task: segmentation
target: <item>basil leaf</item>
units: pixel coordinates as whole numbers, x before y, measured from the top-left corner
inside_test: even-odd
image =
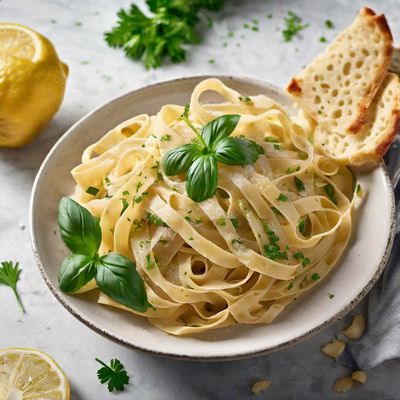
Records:
[[[229,138],[229,137],[222,140],[216,145],[215,152],[215,156],[216,160],[222,163],[230,165],[242,165],[254,163],[258,158],[258,152],[257,148],[254,143],[248,140],[239,138]]]
[[[135,310],[141,312],[145,312],[149,304],[148,302],[143,280],[136,270],[136,266],[131,260],[126,257],[116,253],[109,253],[108,255],[101,257],[97,264],[96,283],[101,291],[117,302]]]
[[[240,115],[234,114],[228,114],[219,117],[211,121],[201,128],[200,133],[204,140],[206,144],[210,149],[214,149],[216,144],[221,140],[229,136],[233,132],[237,125],[240,119]]]
[[[217,163],[213,155],[204,155],[194,161],[187,173],[186,190],[189,197],[196,202],[200,202],[213,196],[217,188],[218,177]]]
[[[66,293],[72,293],[77,291],[95,277],[96,273],[96,267],[95,262],[89,255],[72,254],[64,259],[60,269],[58,280],[60,289]]]
[[[98,219],[92,216],[92,215],[87,209],[80,205],[69,197],[63,197],[59,203],[58,212],[58,222],[61,232],[61,236],[64,242],[73,253],[87,255],[93,258],[98,251],[101,241],[101,231]]]
[[[183,172],[187,171],[190,166],[195,158],[201,155],[201,151],[196,144],[190,143],[192,144],[186,144],[171,150],[163,157],[163,167],[166,175],[170,176],[177,175]]]

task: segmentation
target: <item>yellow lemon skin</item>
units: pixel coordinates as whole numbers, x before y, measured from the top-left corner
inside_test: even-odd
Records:
[[[63,99],[68,73],[68,66],[61,62],[54,47],[49,40],[40,34],[21,25],[8,23],[0,23],[0,147],[22,147],[37,136],[48,123],[59,108]],[[18,41],[22,42],[19,46]]]

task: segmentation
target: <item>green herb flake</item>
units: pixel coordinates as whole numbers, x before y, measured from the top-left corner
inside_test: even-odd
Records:
[[[334,27],[334,25],[332,21],[328,19],[328,20],[325,21],[325,26],[329,29],[333,29]]]
[[[283,215],[280,211],[280,210],[273,206],[272,205],[271,209],[275,215],[279,216],[283,216]]]
[[[313,273],[311,276],[311,280],[312,278],[315,282],[316,281],[320,279],[320,275],[318,273]]]
[[[287,173],[290,174],[300,171],[298,170],[300,170],[300,166],[291,167],[293,166],[289,167],[288,166]]]
[[[285,28],[282,32],[283,38],[285,42],[293,41],[291,40],[301,31],[305,29],[310,25],[308,24],[303,24],[301,19],[298,15],[291,11],[288,11],[287,16],[284,18]]]
[[[98,194],[100,190],[98,188],[91,186],[90,186],[86,189],[86,193],[87,193],[93,196],[97,196],[97,194]]]
[[[357,182],[356,189],[356,193],[360,198],[362,195],[362,188],[360,184],[358,183]]]
[[[129,383],[129,377],[127,373],[124,369],[123,364],[117,359],[112,359],[109,366],[99,359],[97,357],[95,360],[103,366],[97,372],[97,376],[101,383],[103,384],[107,383],[107,385],[109,392],[118,391],[123,391],[125,386]]]
[[[145,239],[147,240],[141,240],[139,243],[140,247],[143,248],[149,247],[151,243],[151,240],[149,239]]]
[[[188,239],[189,241],[193,241],[194,239],[191,235]]]
[[[305,234],[307,230],[307,220],[305,219],[300,219],[298,226],[299,230],[300,233],[304,235],[305,235]]]
[[[272,19],[273,18],[273,14],[269,14],[265,17],[268,19]]]
[[[120,213],[120,217],[123,214],[128,207],[129,205],[128,201],[124,198],[121,198],[122,204],[122,208]]]
[[[22,311],[25,313],[25,310],[23,305],[17,288],[17,284],[19,280],[22,271],[19,267],[19,263],[17,261],[15,264],[11,261],[5,261],[1,262],[0,273],[0,284],[6,285],[11,288]]]
[[[235,229],[237,229],[239,226],[239,222],[237,218],[230,218],[230,220]]]
[[[267,223],[263,222],[263,228],[267,235],[269,239],[271,244],[276,244],[277,241],[279,241],[279,238],[272,229],[271,230],[269,226]]]
[[[215,64],[215,59],[209,59],[208,62],[210,64]]]
[[[125,196],[129,196],[129,191],[123,191],[122,195],[123,194]]]
[[[331,299],[335,297],[336,296],[332,293],[328,293],[329,300],[330,299]]]
[[[294,282],[292,281],[291,281],[288,286],[288,290],[291,290],[294,286]]]
[[[322,37],[319,38],[319,41],[322,43],[326,43],[327,41],[327,39],[326,38],[322,36]]]
[[[238,99],[242,102],[248,105],[250,105],[254,104],[253,100],[248,96],[239,96]]]
[[[252,26],[254,27],[251,27],[251,30],[255,32],[258,32],[259,30],[260,29],[256,26]]]
[[[278,197],[277,198],[278,201],[286,202],[288,201],[288,197],[285,195],[281,193],[280,193]]]
[[[146,257],[146,269],[149,270],[150,270],[156,267],[156,264],[154,260],[152,260],[150,254],[147,254]]]
[[[105,177],[104,180],[106,185],[110,185],[111,181],[110,181],[109,177]]]
[[[216,220],[216,224],[220,226],[226,226],[226,219],[224,217],[220,217]]]
[[[168,226],[162,219],[155,214],[148,212],[147,211],[146,218],[148,222],[159,226],[166,227]]]
[[[336,205],[337,205],[337,199],[335,195],[335,190],[332,184],[331,185],[330,183],[324,186],[323,187],[323,188],[329,199]]]
[[[294,176],[294,182],[298,191],[301,192],[305,191],[305,187],[303,181],[296,176]]]
[[[160,141],[163,142],[167,142],[171,140],[171,136],[170,134],[166,134],[162,136],[161,135]]]
[[[140,181],[139,181],[136,186],[136,193],[140,188],[141,187],[143,186],[143,183]]]
[[[236,239],[236,238],[231,240],[232,245],[236,248],[244,247],[244,242],[240,239]]]
[[[275,260],[283,260],[283,259],[287,260],[288,258],[286,251],[281,251],[279,246],[276,244],[265,244],[264,247],[265,256],[270,259]]]

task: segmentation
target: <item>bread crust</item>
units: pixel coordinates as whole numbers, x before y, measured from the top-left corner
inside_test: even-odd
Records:
[[[299,83],[299,80],[294,77],[291,80],[291,81],[287,87],[287,91],[293,95],[297,96],[298,95],[302,92],[302,89]]]

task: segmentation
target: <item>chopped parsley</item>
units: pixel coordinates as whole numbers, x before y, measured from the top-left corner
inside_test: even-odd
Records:
[[[244,103],[248,105],[254,104],[253,100],[248,96],[239,96],[239,100]]]
[[[217,225],[222,226],[226,226],[226,219],[223,217],[219,217],[216,221]]]
[[[154,267],[155,269],[156,264],[154,260],[151,260],[151,257],[149,253],[147,256],[146,254],[146,268],[149,270],[153,269]]]
[[[141,221],[140,221],[136,219],[133,222],[134,227],[135,225],[135,230],[137,231],[141,230],[142,226],[142,225]]]
[[[155,214],[148,212],[146,216],[148,223],[150,223],[161,226],[166,227],[168,226],[162,219]]]
[[[230,220],[235,229],[237,229],[239,225],[239,222],[237,218],[230,218]]]
[[[289,198],[285,195],[281,193],[280,193],[278,197],[277,198],[278,201],[286,202],[288,199]]]
[[[215,59],[209,59],[208,62],[210,64],[215,64]]]
[[[271,209],[274,213],[275,215],[279,216],[283,216],[283,215],[276,207],[272,206]]]
[[[148,195],[148,192],[143,192],[142,195],[136,196],[133,198],[133,202],[138,204],[139,203],[143,201],[144,197]]]
[[[105,177],[104,180],[107,186],[108,185],[111,183],[111,182],[109,178],[110,177]]]
[[[191,236],[187,239],[191,241],[195,239]]]
[[[305,219],[300,219],[298,226],[299,230],[300,233],[304,235],[305,235],[305,234],[307,230],[307,220]]]
[[[273,18],[273,14],[269,14],[265,17],[268,19],[272,19]]]
[[[141,187],[143,186],[143,183],[140,181],[139,181],[136,186],[136,193],[140,188]]]
[[[293,288],[294,284],[293,280],[292,282],[291,280],[288,286],[288,290],[291,290]]]
[[[139,243],[140,247],[143,248],[150,246],[151,242],[151,240],[149,239],[145,240],[141,240]]]
[[[303,253],[299,251],[293,254],[293,255],[296,260],[302,263],[303,268],[304,267],[310,264],[310,262],[309,258],[305,257]]]
[[[305,191],[305,187],[303,181],[296,176],[294,176],[294,182],[298,191],[301,192]]]
[[[277,241],[279,241],[279,237],[275,234],[273,230],[271,230],[267,223],[263,223],[263,228],[265,232],[266,232],[271,244],[276,244]]]
[[[319,38],[319,40],[322,44],[323,43],[327,42],[327,39],[326,38],[322,36],[322,37]]]
[[[279,260],[286,259],[287,261],[288,257],[286,251],[281,251],[279,246],[276,244],[267,244],[265,245],[264,246],[265,256],[270,259],[275,260]]]
[[[245,246],[244,245],[244,242],[240,239],[232,239],[231,241],[232,245],[236,248]]]
[[[299,171],[300,170],[300,166],[295,166],[297,167],[288,167],[287,172],[289,174],[291,174]]]
[[[265,138],[264,137],[264,141],[272,144],[275,150],[282,150],[282,146],[279,143],[278,139],[270,136]]]
[[[329,29],[333,29],[334,27],[334,25],[332,21],[330,20],[326,20],[325,22],[325,26]]]
[[[90,186],[86,189],[86,193],[87,193],[93,196],[97,196],[97,195],[99,191],[99,189],[95,187],[91,186]]]
[[[309,25],[310,24],[302,24],[302,20],[298,15],[291,11],[288,11],[288,15],[284,18],[285,28],[282,32],[283,38],[285,42],[293,41],[291,40],[302,30],[306,29]]]
[[[166,134],[162,136],[161,135],[160,141],[165,142],[169,141],[171,140],[171,136],[170,134]]]
[[[123,193],[121,193],[125,196],[128,196],[129,195],[129,191],[123,191]]]
[[[328,293],[328,295],[329,299],[335,298],[334,297],[335,295],[331,293]]]
[[[315,282],[316,281],[320,279],[320,275],[318,273],[313,273],[311,276],[311,280],[312,278]]]
[[[126,209],[127,209],[129,205],[128,201],[124,198],[121,198],[122,204],[122,209],[120,215],[122,215]]]
[[[358,183],[356,186],[356,193],[360,198],[362,195],[362,188],[360,184]]]
[[[332,184],[328,183],[330,184],[325,185],[323,188],[328,197],[335,205],[337,204],[337,200],[335,194],[335,190]]]

